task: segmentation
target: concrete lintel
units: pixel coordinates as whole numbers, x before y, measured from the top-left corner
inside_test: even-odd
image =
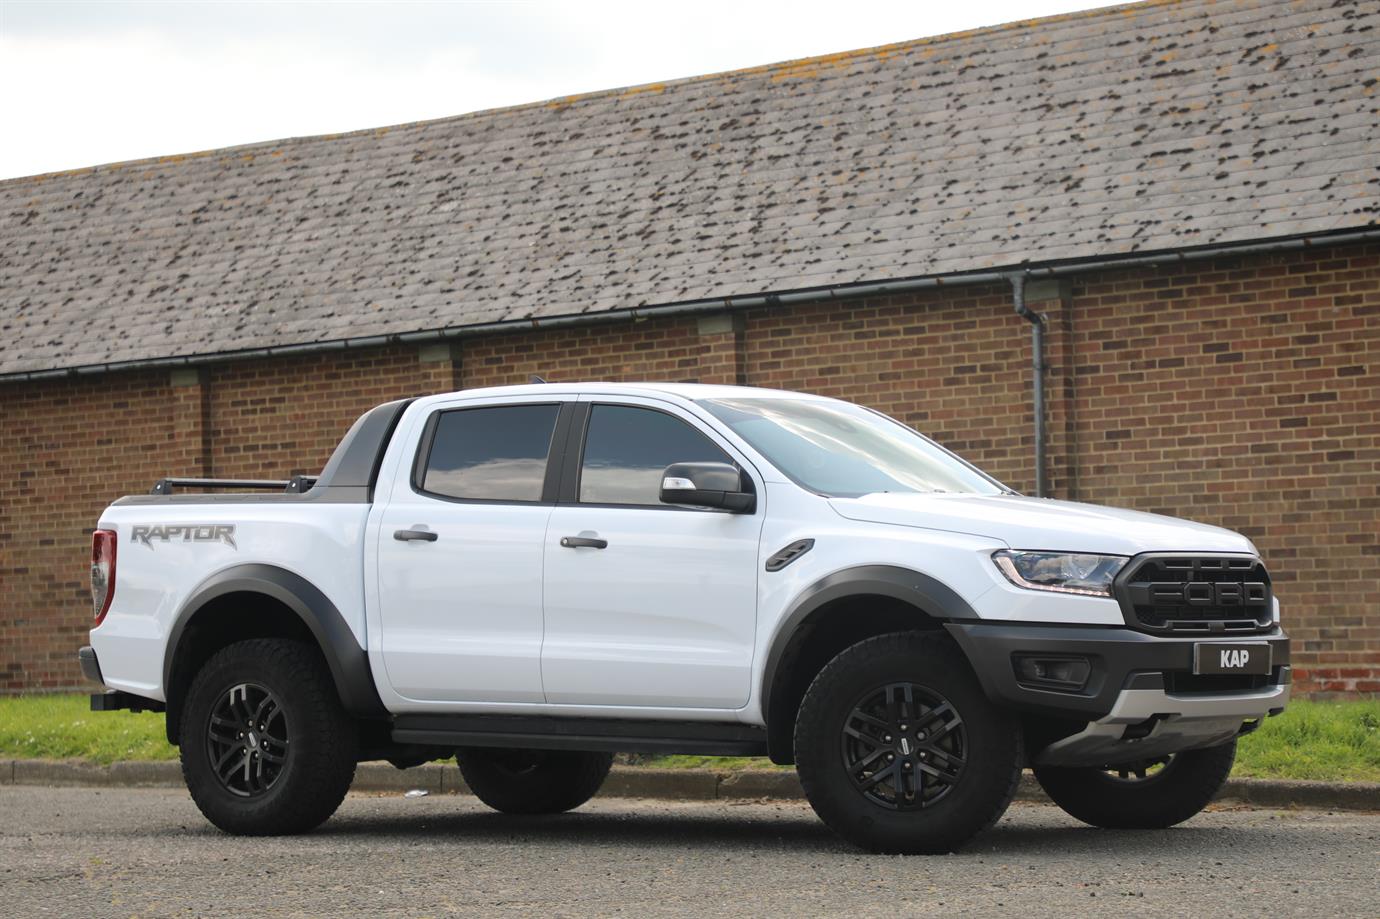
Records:
[[[735,333],[742,330],[744,321],[741,314],[722,313],[702,317],[697,320],[697,331],[700,336]]]
[[[197,368],[177,368],[170,371],[170,382],[173,387],[199,386],[205,382],[205,370]]]
[[[461,344],[457,342],[438,342],[421,345],[418,350],[418,361],[423,363],[459,362],[461,355]]]
[[[1067,279],[1036,279],[1027,281],[1024,292],[1026,302],[1041,302],[1066,299],[1071,293],[1071,281]]]

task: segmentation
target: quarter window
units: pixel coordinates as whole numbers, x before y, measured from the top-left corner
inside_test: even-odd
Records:
[[[557,405],[541,404],[486,407],[445,411],[438,418],[421,485],[424,491],[452,498],[523,502],[541,501],[551,442],[559,409]]]
[[[617,405],[595,405],[591,412],[581,468],[579,500],[584,503],[662,506],[659,499],[662,474],[667,466],[681,462],[733,462],[726,453],[701,433],[680,419],[657,410]]]

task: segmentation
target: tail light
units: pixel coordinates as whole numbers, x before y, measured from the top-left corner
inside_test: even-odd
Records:
[[[100,624],[110,608],[115,588],[117,535],[113,530],[95,529],[92,538],[91,579],[91,592],[96,625]]]

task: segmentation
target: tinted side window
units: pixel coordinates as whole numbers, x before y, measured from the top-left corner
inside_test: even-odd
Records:
[[[656,410],[625,406],[595,405],[591,413],[581,469],[579,500],[586,503],[658,505],[662,473],[668,465],[679,462],[733,462],[718,446],[688,424],[672,416]]]
[[[438,419],[421,486],[423,490],[448,497],[510,501],[540,501],[552,437],[559,409],[558,405],[516,405],[454,410],[442,413]]]

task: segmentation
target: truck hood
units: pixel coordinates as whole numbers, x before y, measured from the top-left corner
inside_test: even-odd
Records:
[[[1149,551],[1256,553],[1252,543],[1241,535],[1222,528],[1154,514],[1073,502],[1008,495],[989,496],[953,494],[880,493],[854,498],[834,498],[829,501],[838,514],[853,520],[917,527],[980,536],[1000,541],[1015,549],[1065,551],[1125,555]]]

